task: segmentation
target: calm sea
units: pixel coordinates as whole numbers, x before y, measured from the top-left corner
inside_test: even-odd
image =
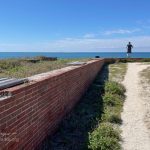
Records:
[[[110,52],[80,52],[78,53],[74,52],[70,53],[54,52],[0,52],[0,59],[11,58],[17,58],[26,57],[43,56],[53,57],[64,58],[94,58],[95,56],[99,56],[103,58],[124,58],[126,57],[126,53]],[[135,58],[150,58],[150,52],[134,52],[136,53],[132,53],[132,57]]]

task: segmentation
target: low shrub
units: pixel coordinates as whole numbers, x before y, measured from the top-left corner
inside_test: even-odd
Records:
[[[121,96],[113,94],[108,92],[107,91],[103,97],[104,104],[108,106],[112,106],[112,107],[116,105],[122,105],[123,100],[123,96],[119,95]]]
[[[113,94],[124,95],[125,91],[125,88],[120,84],[116,82],[112,81],[106,81],[105,86],[105,92],[107,92]]]
[[[93,131],[93,132],[89,134],[89,149],[94,150],[120,150],[121,147],[119,143],[118,144],[118,140],[120,140],[120,134],[118,130],[114,129],[115,128],[111,125],[113,124],[107,123],[103,123],[101,124],[100,124],[98,128]]]

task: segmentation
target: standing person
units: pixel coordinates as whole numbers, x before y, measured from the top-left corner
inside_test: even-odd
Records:
[[[132,53],[133,44],[132,46],[131,42],[129,42],[127,46],[127,57],[129,58],[131,53]]]

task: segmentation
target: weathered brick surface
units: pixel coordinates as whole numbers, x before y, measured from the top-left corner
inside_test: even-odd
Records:
[[[12,93],[12,97],[6,98],[0,101],[0,150],[7,149],[13,150],[24,149],[28,150],[33,149],[48,135],[53,133],[57,129],[58,125],[66,113],[70,111],[80,99],[96,76],[98,72],[99,72],[103,65],[104,61],[102,58],[97,60],[93,60],[82,66],[76,66],[68,67],[54,71],[42,75],[38,75],[28,78],[33,81],[28,84],[23,85],[8,89],[6,90]]]

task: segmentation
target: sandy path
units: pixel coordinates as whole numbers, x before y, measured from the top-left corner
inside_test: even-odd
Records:
[[[123,138],[122,146],[124,150],[150,150],[150,139],[148,131],[144,122],[145,111],[142,99],[140,96],[140,86],[139,82],[140,82],[139,72],[148,67],[147,65],[141,65],[138,63],[128,63],[128,68],[127,73],[123,82],[123,83],[127,90],[126,95],[126,100],[124,104],[123,112],[122,113],[122,117],[123,123],[121,127],[122,131],[122,140]]]

